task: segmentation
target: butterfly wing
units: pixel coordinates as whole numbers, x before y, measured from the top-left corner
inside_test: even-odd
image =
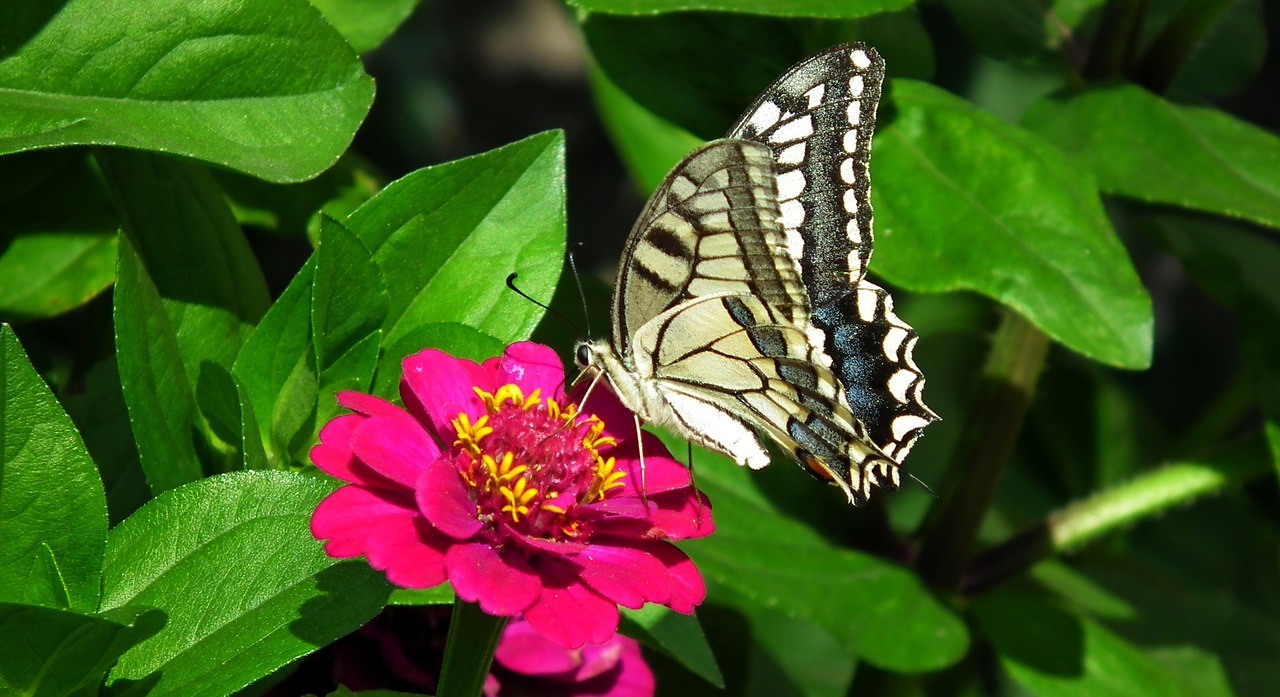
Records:
[[[854,502],[866,499],[872,485],[897,486],[896,464],[879,452],[842,399],[841,388],[820,348],[810,336],[809,303],[780,221],[773,157],[768,147],[749,141],[715,141],[696,151],[678,165],[650,201],[629,239],[614,295],[614,347],[620,359],[608,373],[616,393],[649,420],[672,427],[694,442],[729,455],[742,464],[761,467],[769,460],[747,424],[764,431],[819,478],[838,484]]]
[[[864,278],[873,240],[869,169],[872,136],[885,68],[877,52],[861,44],[847,44],[831,48],[795,66],[765,91],[729,132],[729,137],[759,142],[769,147],[775,160],[781,222],[809,298],[818,341],[845,390],[846,400],[874,443],[900,463],[924,427],[938,418],[921,400],[924,379],[911,354],[918,335],[895,314],[887,292]]]

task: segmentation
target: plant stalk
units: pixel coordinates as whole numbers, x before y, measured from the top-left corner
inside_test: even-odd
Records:
[[[1272,470],[1270,454],[1261,436],[1255,437],[1203,460],[1173,463],[1139,476],[1126,483],[1076,502],[1052,514],[1043,522],[977,557],[965,577],[963,591],[966,596],[980,593],[1026,570],[1048,556],[1071,551],[1129,524],[1251,479],[1269,474]]]
[[[475,604],[455,599],[453,613],[446,645],[439,685],[435,697],[480,697],[489,672],[495,651],[508,618],[487,615]]]
[[[962,427],[963,435],[948,469],[946,492],[925,523],[925,534],[918,560],[918,567],[925,582],[933,588],[945,593],[957,591],[983,519],[993,501],[998,485],[1024,419],[1048,350],[1048,337],[1016,312],[1006,310],[994,339],[977,401]]]

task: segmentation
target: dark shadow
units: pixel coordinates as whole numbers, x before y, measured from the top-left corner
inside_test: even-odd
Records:
[[[0,12],[0,60],[7,58],[15,53],[29,42],[44,29],[51,19],[61,11],[67,0],[25,0],[18,2],[6,2]]]
[[[299,607],[299,616],[288,627],[293,635],[317,648],[324,646],[357,629],[378,614],[386,604],[392,589],[381,572],[375,571],[362,558],[337,563],[315,575],[315,585],[320,594],[306,601]]]

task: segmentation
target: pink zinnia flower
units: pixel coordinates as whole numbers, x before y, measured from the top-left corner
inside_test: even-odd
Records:
[[[537,695],[541,697],[653,697],[655,690],[654,676],[643,658],[639,644],[634,640],[619,634],[600,644],[589,644],[579,649],[567,650],[549,641],[534,631],[527,622],[516,620],[505,627],[494,657],[494,665],[484,690],[485,697],[507,697],[513,695]]]
[[[643,493],[639,453],[632,418],[605,389],[594,392],[586,416],[565,398],[563,365],[550,349],[530,342],[510,345],[502,356],[479,365],[430,349],[404,359],[401,388],[404,410],[369,394],[340,393],[338,403],[354,412],[326,423],[310,456],[320,469],[348,483],[318,505],[311,528],[331,557],[363,556],[398,586],[424,589],[450,580],[457,595],[495,617],[522,614],[536,632],[566,649],[605,641],[616,633],[619,605],[636,609],[651,601],[688,615],[704,597],[706,588],[689,558],[669,542],[708,535],[714,530],[706,500],[691,487],[689,474],[652,435],[644,434]]]

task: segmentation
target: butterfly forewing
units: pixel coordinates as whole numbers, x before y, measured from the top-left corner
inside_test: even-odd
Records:
[[[902,462],[921,430],[938,417],[921,401],[924,379],[911,354],[918,336],[893,311],[891,300],[885,291],[864,278],[873,240],[869,166],[873,133],[885,66],[877,52],[858,43],[832,48],[795,66],[765,92],[730,131],[729,136],[767,144],[775,156],[782,222],[811,304],[812,321],[827,359],[846,390],[846,400],[874,443],[897,462]]]

